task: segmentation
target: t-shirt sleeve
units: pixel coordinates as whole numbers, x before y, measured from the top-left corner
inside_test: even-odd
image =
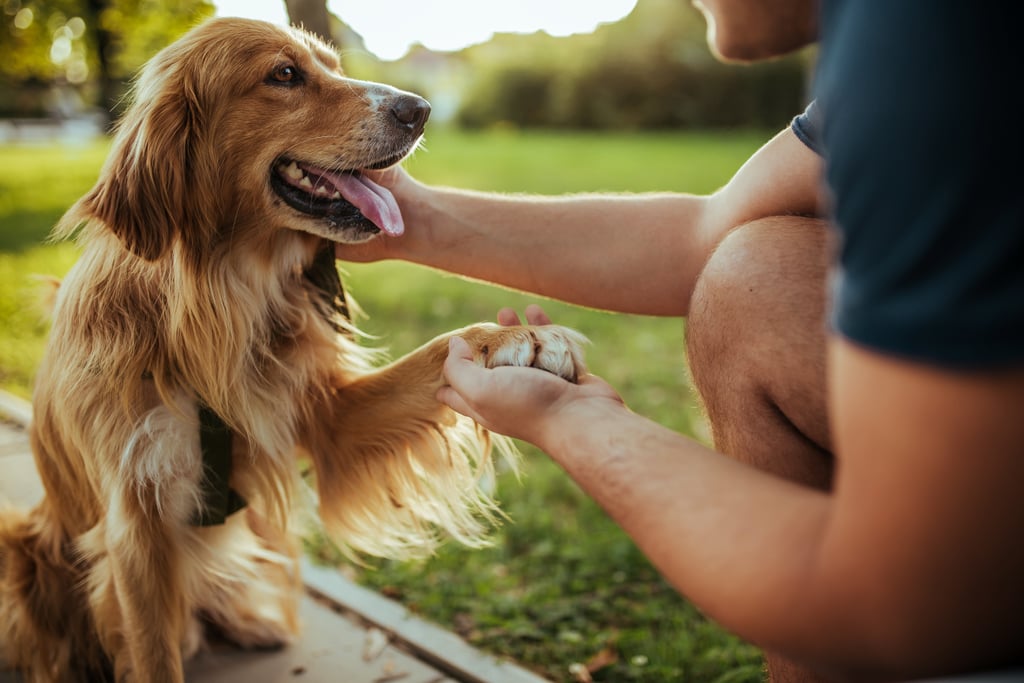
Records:
[[[1015,4],[935,3],[923,0],[848,0],[823,13],[824,35],[816,94],[821,112],[826,179],[834,201],[833,218],[839,235],[838,262],[833,281],[832,325],[845,338],[879,351],[947,367],[982,368],[1024,364],[1024,206],[1020,165],[1024,152],[1019,115],[1024,106],[1017,70],[1016,34],[1022,12]]]
[[[816,101],[812,100],[802,113],[792,119],[791,128],[798,139],[817,154],[822,155],[820,114]]]

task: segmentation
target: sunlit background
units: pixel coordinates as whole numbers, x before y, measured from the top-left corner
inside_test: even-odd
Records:
[[[595,129],[633,129],[771,127],[782,124],[798,111],[806,89],[807,59],[802,56],[746,69],[715,62],[706,45],[704,20],[687,0],[430,0],[0,0],[3,10],[0,49],[0,116],[31,122],[46,119],[81,128],[88,119],[105,129],[117,115],[133,76],[149,57],[196,23],[211,16],[239,16],[300,25],[329,39],[343,56],[345,70],[358,78],[385,81],[426,96],[433,104],[432,124],[484,128],[497,124],[522,128]],[[0,124],[0,140],[13,134],[10,125]]]
[[[401,58],[413,44],[420,44],[433,51],[453,51],[487,41],[496,32],[530,33],[540,30],[554,36],[566,36],[576,33],[589,33],[602,23],[616,21],[626,16],[636,4],[636,0],[602,0],[555,2],[548,0],[522,0],[515,2],[496,0],[403,0],[377,1],[327,0],[328,10],[344,19],[352,29],[362,36],[366,49],[384,61]],[[287,13],[282,0],[221,0],[215,3],[217,15],[256,18],[278,23],[287,23]]]

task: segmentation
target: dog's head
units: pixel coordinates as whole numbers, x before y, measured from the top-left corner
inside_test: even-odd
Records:
[[[189,252],[201,255],[225,240],[265,239],[267,230],[296,230],[343,242],[361,242],[380,232],[401,233],[401,216],[390,193],[365,178],[360,170],[385,168],[400,161],[419,143],[430,108],[423,98],[383,85],[345,78],[336,54],[318,39],[302,31],[244,19],[215,19],[198,27],[161,52],[146,65],[135,84],[132,104],[122,119],[112,152],[96,187],[79,203],[78,218],[97,218],[119,235],[128,249],[148,260],[159,258],[178,239]]]

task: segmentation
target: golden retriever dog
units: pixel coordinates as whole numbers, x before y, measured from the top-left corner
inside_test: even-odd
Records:
[[[31,441],[46,496],[35,510],[0,514],[0,655],[34,681],[182,681],[184,661],[214,632],[245,647],[279,647],[297,634],[297,516],[307,491],[329,536],[353,552],[400,557],[429,551],[440,535],[478,542],[497,510],[479,486],[492,464],[495,439],[436,400],[450,333],[387,365],[362,345],[347,317],[333,258],[333,242],[355,242],[403,230],[395,198],[360,172],[395,165],[419,144],[430,107],[422,98],[383,85],[348,79],[331,49],[305,32],[248,20],[216,19],[196,28],[152,59],[141,73],[98,182],[61,220],[57,235],[76,234],[83,252],[58,292],[50,340],[36,380]],[[576,333],[556,326],[503,327],[483,323],[459,330],[485,365],[532,365],[572,379],[584,371]],[[301,468],[309,468],[316,486],[304,487]]]

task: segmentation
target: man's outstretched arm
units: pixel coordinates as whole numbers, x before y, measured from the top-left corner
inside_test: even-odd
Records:
[[[337,253],[342,260],[365,261],[393,258],[423,264],[450,272],[581,305],[624,312],[660,315],[686,315],[696,280],[714,247],[732,228],[758,218],[775,215],[817,215],[820,211],[819,184],[821,161],[787,128],[756,152],[722,189],[709,197],[674,193],[627,195],[582,195],[553,197],[491,194],[422,185],[398,168],[382,174],[380,182],[391,187],[401,207],[407,230],[401,237],[382,236],[362,245],[339,245]]]

